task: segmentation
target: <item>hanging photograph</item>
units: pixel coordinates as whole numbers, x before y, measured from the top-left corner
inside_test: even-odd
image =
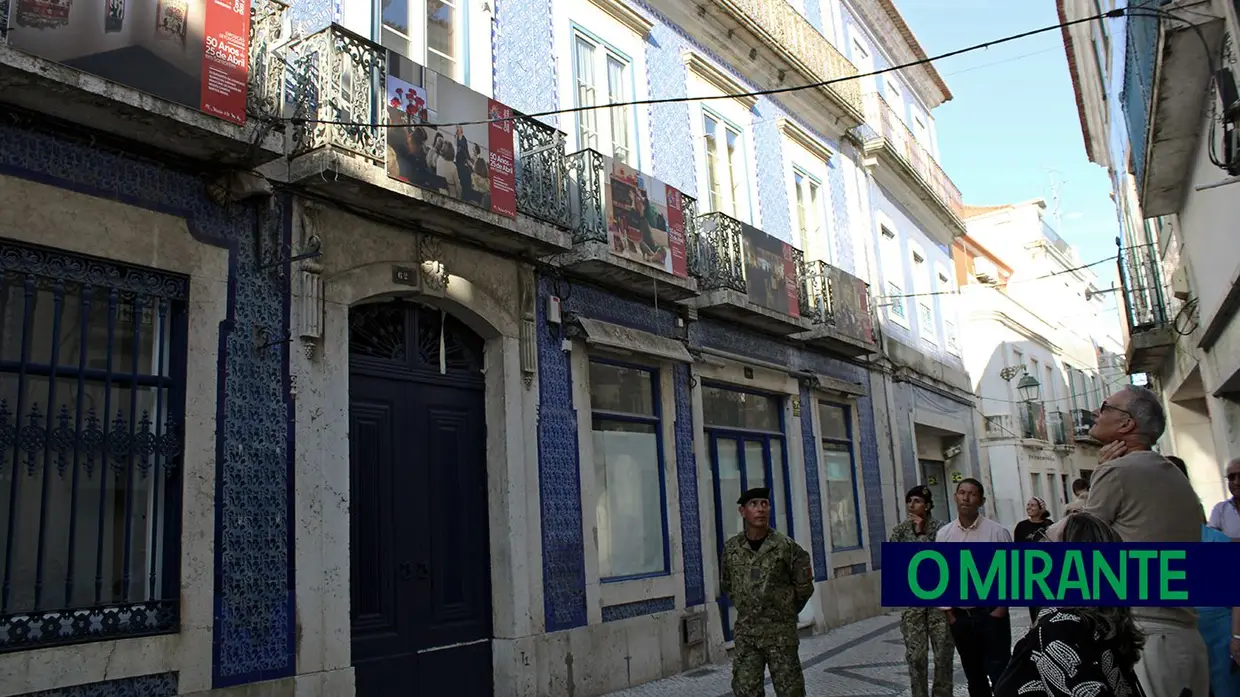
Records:
[[[15,26],[24,28],[40,30],[51,30],[68,27],[69,18],[73,0],[17,0]],[[15,32],[9,36],[11,44],[19,33]],[[42,31],[38,35],[43,36]]]
[[[403,57],[392,53],[389,63],[393,68],[386,77],[387,87],[386,103],[389,122],[400,126],[387,129],[387,172],[390,177],[508,217],[516,217],[516,199],[513,133],[510,108],[430,70],[424,69]],[[417,85],[398,76],[420,76],[422,84]],[[438,127],[436,122],[469,124]]]
[[[249,0],[15,0],[13,17],[17,30],[7,36],[8,45],[12,48],[238,124],[244,124],[248,86],[250,13]]]
[[[747,294],[750,301],[763,307],[795,317],[799,317],[799,295],[793,249],[789,244],[749,225],[740,223],[744,253]]]
[[[681,192],[610,157],[603,157],[605,177],[605,205],[612,253],[654,267],[681,277],[687,276],[685,249],[685,236]]]
[[[836,267],[829,267],[830,306],[837,330],[848,336],[870,342],[874,341],[872,321],[868,301],[868,286],[864,281]]]
[[[125,9],[125,0],[107,0],[104,29],[105,33],[116,33],[121,32],[123,28]]]

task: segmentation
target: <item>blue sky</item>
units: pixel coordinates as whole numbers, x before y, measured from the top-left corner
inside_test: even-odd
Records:
[[[935,111],[942,165],[961,191],[967,204],[988,205],[1045,198],[1050,206],[1057,180],[1061,237],[1077,247],[1084,264],[1114,255],[1119,228],[1107,170],[1087,160],[1061,33],[1057,30],[935,63],[955,98]],[[897,0],[897,5],[929,56],[1058,23],[1054,0]],[[1102,287],[1109,287],[1116,277],[1113,263],[1095,266]]]

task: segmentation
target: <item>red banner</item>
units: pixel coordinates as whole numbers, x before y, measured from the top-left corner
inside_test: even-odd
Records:
[[[490,202],[492,212],[509,217],[516,217],[515,164],[512,112],[511,108],[494,100],[488,100],[489,135]]]
[[[245,124],[248,74],[248,46],[250,13],[249,0],[206,0],[201,89],[201,109],[205,112],[241,124]]]
[[[788,305],[787,314],[793,317],[799,317],[799,292],[796,275],[796,266],[793,257],[793,248],[789,245],[783,244],[783,260],[784,282],[786,290]]]
[[[682,195],[679,190],[669,185],[665,185],[667,206],[667,217],[668,237],[672,266],[672,273],[679,277],[687,277],[686,242]]]

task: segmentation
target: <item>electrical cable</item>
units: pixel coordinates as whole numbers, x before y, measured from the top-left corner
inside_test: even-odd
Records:
[[[1057,276],[1087,269],[1116,259],[1118,255],[1113,255],[1088,264],[1062,270],[1031,278],[1011,280],[1001,285],[987,286],[994,288],[1005,288],[1010,285],[1043,280]],[[939,291],[894,295],[876,296],[875,300],[880,300],[904,298],[946,295],[959,295],[963,293],[962,289]]]
[[[827,87],[837,84],[904,70],[1041,34],[1108,18],[1122,17],[1127,12],[1126,8],[1118,8],[1104,13],[1039,28],[1007,36],[929,57],[877,70],[805,84],[728,94],[643,99],[630,101],[578,106],[530,113],[515,113],[510,117],[443,123],[422,122],[414,125],[430,128],[451,128],[572,114],[599,109],[722,100],[751,98],[796,92]],[[365,128],[402,128],[411,125],[400,123],[370,123],[350,121],[312,119],[293,116],[280,119],[296,125],[311,124],[347,126]]]

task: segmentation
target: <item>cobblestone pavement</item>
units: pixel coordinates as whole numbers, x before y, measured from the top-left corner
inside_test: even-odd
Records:
[[[891,613],[834,629],[824,634],[801,640],[800,650],[808,695],[840,697],[888,697],[911,694],[904,658],[904,649],[899,628],[899,613]],[[731,669],[730,664],[705,666],[682,674],[612,693],[608,697],[733,697],[730,687]],[[1022,608],[1012,610],[1013,644],[1027,633],[1029,623],[1028,613]],[[967,688],[957,655],[955,663],[954,692],[956,696],[967,696]],[[766,695],[775,694],[768,676]]]

